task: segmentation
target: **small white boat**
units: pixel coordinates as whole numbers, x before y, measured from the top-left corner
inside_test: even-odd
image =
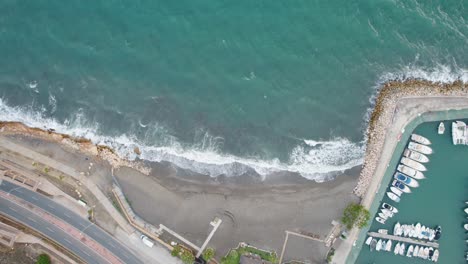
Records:
[[[402,197],[400,196],[404,193],[397,188],[392,186],[393,187],[390,187],[391,192],[393,193],[399,197]]]
[[[400,243],[397,243],[394,249],[394,253],[395,255],[399,254],[400,248]]]
[[[468,231],[468,224],[465,224],[464,227],[464,229]]]
[[[414,246],[412,245],[410,245],[407,252],[406,256],[411,258],[414,250]]]
[[[438,260],[439,254],[439,250],[437,249],[435,249],[432,259],[432,261],[437,262]]]
[[[402,255],[404,255],[406,247],[405,243],[402,243],[400,246],[399,254]]]
[[[425,145],[430,145],[431,143],[428,139],[420,135],[416,134],[412,134],[411,136],[411,140],[412,140],[418,143]]]
[[[383,224],[385,224],[386,219],[384,219],[380,217],[376,217],[375,220],[380,223]]]
[[[414,249],[413,256],[413,257],[417,257],[419,252],[419,247],[417,244]]]
[[[394,215],[395,214],[391,211],[387,209],[381,209],[381,212],[388,216],[389,217],[393,217]]]
[[[414,179],[399,172],[395,172],[394,176],[394,180],[395,179],[401,182],[410,187],[415,188],[419,187],[419,183]]]
[[[382,241],[383,240],[379,239],[376,245],[376,251],[380,251],[382,248]]]
[[[400,164],[399,166],[398,164],[397,170],[404,174],[409,176],[415,179],[424,179],[425,177],[423,173],[421,172],[404,165]]]
[[[365,242],[366,245],[370,245],[371,241],[372,241],[373,237],[368,237],[366,241]]]
[[[394,213],[398,213],[398,209],[393,206],[386,203],[383,203],[381,207],[381,208],[389,210]]]
[[[426,259],[428,259],[429,255],[429,251],[430,251],[428,247],[425,247],[424,250],[423,258]]]
[[[394,225],[393,234],[397,236],[398,236],[399,233],[401,228],[401,224],[398,222]]]
[[[421,224],[419,223],[417,223],[415,227],[414,237],[418,237],[421,231]]]
[[[465,208],[464,210],[467,215],[468,213],[468,208]]]
[[[411,189],[407,186],[401,182],[397,180],[393,180],[393,182],[391,184],[392,188],[391,186],[392,193],[393,192],[398,195],[399,194],[395,192],[393,188],[397,189],[399,192],[410,193],[411,193]],[[401,196],[400,194],[399,196]]]
[[[407,149],[406,148],[403,155],[408,158],[409,158],[418,162],[425,163],[429,162],[429,158],[425,155],[418,152]]]
[[[391,192],[388,192],[386,193],[388,197],[392,200],[396,202],[400,202],[400,197],[395,194]]]
[[[383,234],[388,234],[388,230],[386,229],[378,229],[378,233]]]
[[[378,213],[378,217],[384,220],[385,222],[389,217],[390,216],[383,214],[385,213],[380,213],[382,212]]]
[[[415,169],[419,171],[425,171],[427,170],[425,166],[418,162],[408,158],[404,157],[401,158],[401,163],[411,168]]]
[[[443,122],[440,122],[440,123],[438,127],[438,134],[440,135],[444,134],[445,130],[445,126]]]
[[[424,258],[424,247],[421,246],[419,249],[418,253],[418,257],[423,258]]]
[[[385,247],[385,251],[390,252],[392,247],[392,240],[388,240]]]
[[[420,153],[428,155],[433,153],[432,149],[428,146],[424,145],[413,142],[410,142],[408,146],[409,149],[412,150],[416,151]]]

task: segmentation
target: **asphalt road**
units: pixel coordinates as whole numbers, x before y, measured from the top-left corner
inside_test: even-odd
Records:
[[[21,206],[2,197],[0,197],[0,211],[4,214],[24,224],[48,237],[58,243],[72,252],[88,263],[110,263],[97,254],[90,248],[85,245],[80,241],[54,225],[44,220],[39,216],[26,209]]]
[[[0,185],[0,189],[18,197],[38,207],[63,220],[93,239],[111,252],[125,263],[130,264],[143,264],[143,262],[136,257],[130,250],[100,228],[88,220],[83,218],[72,211],[43,195],[20,186],[3,180]]]

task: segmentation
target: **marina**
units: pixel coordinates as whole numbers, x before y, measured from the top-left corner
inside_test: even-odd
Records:
[[[429,154],[424,154],[431,161],[424,164],[427,170],[421,179],[422,173],[415,169],[400,163],[402,157],[409,155],[408,151],[403,155],[411,140],[411,135],[402,145],[400,149],[394,153],[393,161],[387,169],[390,174],[382,185],[380,192],[384,192],[382,198],[377,201],[378,209],[374,213],[373,220],[361,243],[365,241],[370,236],[378,240],[394,242],[390,252],[383,250],[379,252],[370,251],[368,245],[359,245],[360,252],[355,263],[377,263],[381,264],[400,263],[427,263],[432,262],[427,251],[433,248],[430,252],[436,255],[439,263],[465,263],[467,247],[465,228],[467,214],[465,210],[468,206],[465,202],[468,198],[466,194],[466,186],[468,186],[468,178],[465,173],[468,168],[465,162],[468,158],[468,150],[463,146],[454,145],[452,141],[452,120],[443,122],[448,129],[448,133],[439,134],[440,121],[420,124],[413,132],[426,138],[431,142],[430,146],[417,143],[412,144],[414,152],[418,148]],[[405,223],[422,223],[433,228],[437,226],[442,226],[443,234],[439,241],[434,240],[411,238],[406,235],[397,236],[391,231],[386,234],[379,232],[383,230],[392,230],[398,222]],[[395,194],[390,187],[396,179],[398,173],[405,175],[418,182],[419,187],[410,187],[412,193]],[[391,216],[383,213],[382,202],[394,207],[399,211]],[[405,245],[406,252],[402,254],[393,254],[394,251],[400,252],[401,248],[396,249],[396,243]],[[419,251],[409,253],[410,245],[413,252],[417,245]],[[400,202],[393,201],[389,196],[394,198]],[[379,217],[381,221],[377,221],[374,217]],[[433,252],[437,248],[437,254]],[[386,216],[385,220],[381,216]]]
[[[439,244],[436,242],[431,242],[427,241],[417,240],[410,238],[392,235],[388,234],[384,234],[376,232],[367,232],[370,237],[388,240],[392,240],[393,242],[397,241],[398,242],[403,242],[409,244],[417,245],[427,247],[439,248]]]

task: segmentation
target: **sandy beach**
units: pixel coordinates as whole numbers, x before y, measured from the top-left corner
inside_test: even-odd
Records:
[[[285,231],[305,232],[318,235],[323,239],[331,229],[331,220],[339,220],[343,209],[347,204],[358,199],[352,192],[359,174],[359,168],[350,169],[332,181],[321,183],[309,181],[297,175],[289,174],[274,175],[263,182],[258,177],[212,178],[177,169],[171,164],[144,163],[144,167],[151,167],[151,173],[147,175],[139,170],[124,166],[114,169],[114,173],[134,211],[146,221],[156,226],[163,224],[172,229],[199,246],[203,243],[210,229],[209,222],[215,217],[219,217],[224,221],[214,236],[209,245],[216,248],[218,258],[227,253],[229,249],[237,246],[239,242],[246,242],[257,247],[281,252]],[[95,164],[89,176],[105,193],[109,193],[112,181],[111,172],[112,165],[96,156],[46,138],[29,136],[10,133],[5,133],[7,139],[16,143],[74,167],[79,171],[87,171],[90,161]],[[324,260],[328,249],[320,242],[303,242],[292,240],[286,251],[284,260],[293,259],[311,260],[318,263]],[[108,231],[112,233],[114,224],[106,223],[110,219],[105,218],[100,221]]]

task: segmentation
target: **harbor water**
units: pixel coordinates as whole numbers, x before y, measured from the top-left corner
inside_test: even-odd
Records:
[[[468,146],[453,145],[451,138],[451,121],[445,121],[446,130],[444,135],[437,135],[437,128],[440,122],[429,122],[419,125],[414,132],[429,139],[432,143],[433,154],[428,155],[430,162],[426,164],[428,171],[424,172],[426,179],[418,180],[420,186],[412,189],[412,193],[402,195],[401,201],[397,203],[391,200],[385,195],[379,204],[385,202],[395,206],[400,211],[392,218],[388,219],[384,225],[374,221],[376,215],[372,215],[373,221],[368,231],[375,232],[379,229],[389,229],[389,234],[393,234],[393,228],[396,222],[403,224],[414,224],[418,223],[434,229],[439,224],[442,228],[442,236],[439,242],[439,248],[440,254],[438,263],[465,263],[465,252],[468,248],[465,241],[468,235],[462,226],[468,222],[464,209],[468,207],[465,203],[468,199]],[[397,242],[393,241],[391,252],[375,251],[370,252],[369,246],[364,245],[355,263],[377,263],[381,264],[400,263],[428,263],[432,261],[411,257],[394,255],[393,250]],[[389,187],[393,180],[381,182]],[[397,170],[392,162],[389,170]],[[398,148],[394,155],[402,155]],[[410,246],[406,243],[406,249]]]

